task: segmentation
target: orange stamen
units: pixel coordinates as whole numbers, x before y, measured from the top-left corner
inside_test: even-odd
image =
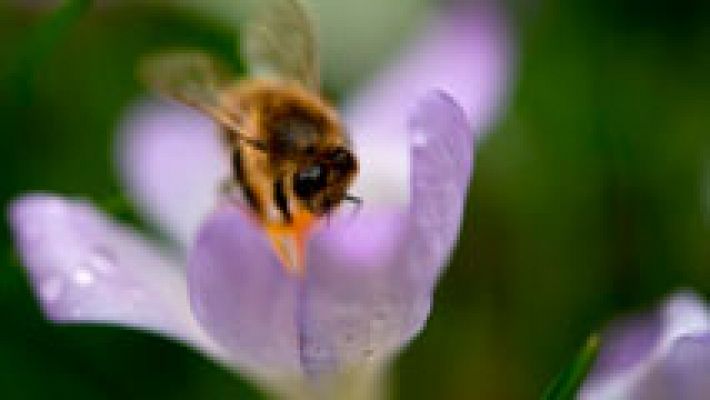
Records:
[[[267,223],[265,229],[277,256],[287,272],[298,277],[303,277],[305,273],[305,255],[307,239],[315,223],[315,219],[313,215],[307,212],[299,212],[295,213],[290,223]]]

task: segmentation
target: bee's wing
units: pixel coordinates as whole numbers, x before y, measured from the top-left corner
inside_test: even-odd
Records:
[[[199,51],[169,51],[152,55],[143,59],[139,67],[139,78],[147,85],[161,94],[208,113],[220,106],[220,96],[223,90],[231,81],[225,68],[209,55]]]
[[[175,51],[156,54],[144,59],[139,68],[139,77],[145,84],[163,95],[181,102],[203,112],[228,129],[237,138],[259,149],[263,149],[265,145],[262,141],[247,136],[243,131],[237,116],[230,110],[226,108],[223,99],[224,92],[233,82],[226,68],[208,54],[197,51]]]
[[[254,21],[246,26],[243,36],[243,51],[249,71],[253,75],[297,81],[316,92],[319,88],[319,65],[317,44],[310,17],[304,8],[300,0],[261,0],[260,9],[256,14]]]

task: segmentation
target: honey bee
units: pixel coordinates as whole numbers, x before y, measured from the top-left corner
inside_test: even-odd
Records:
[[[251,76],[247,79],[234,79],[218,61],[202,51],[176,51],[162,53],[146,58],[139,69],[141,79],[158,92],[201,111],[218,123],[223,140],[231,156],[232,172],[230,179],[239,188],[247,208],[266,232],[278,257],[288,272],[303,275],[305,242],[315,223],[332,212],[344,201],[360,202],[359,198],[347,194],[358,172],[358,163],[337,111],[320,95],[317,47],[309,16],[298,0],[261,0],[267,5],[242,34],[244,55]]]

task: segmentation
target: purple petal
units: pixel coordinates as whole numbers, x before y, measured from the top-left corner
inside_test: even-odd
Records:
[[[233,362],[261,376],[267,374],[282,375],[299,371],[298,340],[295,318],[296,296],[298,289],[298,279],[287,275],[273,253],[264,233],[249,220],[242,210],[226,206],[218,209],[207,219],[199,233],[189,262],[188,279],[191,300],[195,316],[208,333],[224,347]]]
[[[602,340],[604,344],[597,357],[592,375],[604,374],[612,375],[629,369],[643,361],[658,343],[662,334],[662,319],[658,312],[649,315],[629,317],[615,323],[604,333]]]
[[[385,136],[402,134],[407,131],[403,116],[407,115],[417,100],[431,90],[438,89],[448,93],[460,103],[477,134],[482,133],[497,116],[505,97],[507,84],[510,78],[512,59],[511,45],[503,12],[496,2],[485,1],[481,2],[461,2],[435,19],[428,29],[403,52],[403,56],[395,63],[387,68],[345,106],[348,125],[354,127],[353,133],[355,137],[363,135]]]
[[[201,229],[190,263],[189,282],[195,315],[207,330],[231,355],[236,362],[256,371],[302,371],[310,375],[321,376],[364,364],[377,365],[391,356],[422,328],[428,316],[435,279],[446,262],[458,232],[471,170],[472,136],[462,112],[449,97],[440,93],[432,93],[423,100],[411,120],[413,148],[413,201],[408,212],[384,221],[360,215],[334,220],[315,235],[309,246],[305,278],[301,280],[288,275],[278,263],[262,231],[253,225],[239,209],[224,207],[213,214]],[[367,226],[378,238],[385,237],[384,244],[367,239]]]
[[[682,337],[675,341],[665,357],[658,362],[639,383],[634,389],[632,398],[636,399],[669,400],[681,399],[686,400],[706,400],[710,394],[710,332],[700,335],[691,335]]]
[[[409,252],[407,261],[415,274],[422,274],[426,281],[433,281],[446,264],[449,254],[457,239],[463,215],[468,188],[473,166],[474,143],[470,126],[466,121],[464,112],[449,96],[441,92],[432,92],[422,101],[410,120],[411,139],[413,148],[412,175],[412,203],[410,210]]]
[[[318,374],[357,365],[377,364],[389,358],[405,345],[425,324],[431,305],[431,298],[436,279],[446,263],[459,231],[472,165],[473,137],[462,111],[447,95],[435,91],[424,97],[410,118],[412,149],[412,201],[407,213],[397,214],[386,220],[366,219],[360,223],[336,223],[322,230],[311,243],[306,277],[298,315],[301,339],[301,361],[306,372]],[[378,239],[387,231],[391,235],[377,245],[366,237],[368,227]]]
[[[361,171],[352,192],[364,197],[366,206],[395,210],[409,203],[410,159],[407,117],[416,106],[416,101],[429,92],[436,89],[449,93],[462,107],[474,132],[481,135],[496,118],[505,97],[511,73],[512,55],[506,20],[500,6],[493,2],[459,2],[437,17],[423,33],[406,49],[398,60],[346,103],[344,113],[361,165]]]
[[[708,338],[710,334],[710,313],[701,300],[694,294],[687,292],[680,292],[671,297],[660,311],[649,316],[635,318],[615,325],[606,335],[598,360],[581,388],[579,395],[581,399],[697,399],[701,389],[708,388],[700,381],[710,376],[710,369],[706,368],[710,360],[710,348]],[[698,353],[692,357],[689,348],[695,349]],[[705,365],[706,369],[698,369],[698,365]]]
[[[127,228],[112,222],[87,203],[75,200],[66,200],[56,196],[39,194],[25,197],[15,202],[10,209],[10,220],[19,253],[31,279],[32,285],[47,317],[56,322],[69,323],[89,322],[114,324],[157,332],[192,343],[208,353],[215,353],[214,347],[192,318],[188,302],[185,278],[175,259]]]
[[[372,268],[379,267],[401,247],[402,239],[409,242],[416,239],[419,244],[410,246],[413,253],[406,256],[418,258],[427,268],[416,267],[419,272],[427,271],[429,282],[435,279],[457,237],[472,169],[474,146],[472,133],[461,108],[446,94],[435,90],[420,100],[410,114],[408,130],[410,134],[405,147],[411,151],[409,157],[411,178],[407,188],[409,206],[399,209],[395,207],[368,208],[367,195],[362,215],[343,212],[332,221],[317,238],[321,246],[347,259],[356,261],[361,268],[366,265]],[[392,148],[393,152],[402,150]]]
[[[142,101],[130,109],[119,129],[117,146],[120,171],[128,192],[135,198],[140,209],[153,221],[186,246],[190,244],[201,222],[215,205],[220,181],[229,175],[228,159],[219,141],[215,125],[206,117],[195,111],[177,104]]]
[[[242,212],[234,208],[223,207],[207,220],[197,239],[196,246],[190,262],[189,281],[194,313],[202,325],[229,353],[229,360],[260,376],[270,374],[274,377],[305,374],[316,376],[326,376],[371,359],[379,359],[394,348],[399,348],[426,317],[428,310],[428,292],[413,290],[408,285],[406,276],[399,276],[392,262],[371,269],[361,268],[357,262],[319,248],[318,243],[311,243],[304,281],[289,275],[274,256],[263,232],[252,225]],[[411,294],[423,295],[424,305],[414,303]],[[410,321],[413,312],[425,313]]]

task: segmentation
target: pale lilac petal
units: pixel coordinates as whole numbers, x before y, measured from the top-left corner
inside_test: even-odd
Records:
[[[310,245],[305,278],[301,279],[286,272],[272,252],[264,233],[250,222],[241,209],[224,206],[220,208],[208,219],[200,232],[190,261],[189,282],[194,313],[207,332],[227,350],[230,361],[259,377],[274,381],[282,377],[307,375],[322,376],[359,364],[369,359],[379,360],[404,344],[404,340],[418,330],[428,311],[430,291],[410,287],[407,276],[399,276],[391,255],[383,260],[380,268],[366,269],[341,255],[319,247],[317,241]],[[412,303],[414,294],[425,304]],[[412,312],[423,313],[413,317]]]
[[[216,126],[206,117],[197,112],[179,104],[148,101],[140,101],[128,110],[118,130],[118,153],[119,167],[128,193],[134,197],[139,208],[149,218],[186,246],[190,244],[202,220],[215,207],[220,181],[229,176],[228,159],[218,137]]]
[[[423,327],[429,312],[435,280],[446,263],[458,233],[472,166],[473,137],[462,111],[447,95],[436,92],[428,95],[417,107],[411,119],[413,162],[412,202],[409,209],[379,221],[375,215],[341,215],[323,226],[310,242],[307,256],[305,277],[301,280],[286,273],[273,254],[263,232],[251,223],[242,211],[229,207],[218,209],[200,231],[190,264],[189,281],[193,305],[197,318],[213,337],[228,350],[235,361],[255,370],[282,371],[300,371],[316,377],[361,365],[379,365],[395,353]],[[367,238],[368,225],[376,238],[387,238],[382,244]]]
[[[430,311],[432,286],[424,285],[408,272],[407,265],[400,264],[397,252],[382,258],[379,265],[361,264],[358,259],[345,258],[332,247],[321,248],[316,240],[312,245],[298,314],[301,360],[304,372],[314,376],[346,371],[355,367],[376,367],[387,361],[406,344],[423,326]],[[400,246],[404,245],[400,237]]]
[[[386,208],[372,207],[366,198],[361,210],[348,208],[344,206],[322,226],[313,241],[318,242],[318,248],[327,248],[338,254],[340,258],[351,261],[360,268],[379,268],[394,256],[407,232],[407,221],[408,213],[406,208]]]
[[[478,135],[484,133],[499,115],[507,93],[514,62],[511,40],[504,11],[496,1],[457,2],[433,19],[424,32],[407,47],[395,62],[347,101],[344,107],[344,116],[360,160],[361,170],[352,192],[364,198],[371,206],[393,209],[409,203],[410,160],[407,119],[421,97],[433,90],[441,90],[451,95],[463,109],[474,133]]]
[[[334,223],[322,231],[312,242],[300,317],[304,366],[316,372],[356,364],[381,361],[393,355],[422,328],[428,316],[433,289],[440,271],[445,267],[459,231],[472,165],[473,137],[463,113],[449,96],[435,91],[419,102],[410,119],[412,150],[412,201],[407,213],[393,214],[386,220],[366,219],[360,224]],[[367,225],[378,238],[389,232],[389,236],[377,246],[370,240],[357,241],[367,234]],[[358,256],[358,249],[365,254],[376,254],[378,258]]]
[[[631,398],[649,400],[706,400],[710,394],[710,332],[704,334],[683,336],[675,341],[665,357],[659,360],[634,389]]]
[[[417,275],[425,282],[433,282],[447,264],[450,253],[457,240],[463,217],[468,189],[473,167],[474,141],[473,134],[463,111],[450,96],[441,92],[432,92],[419,105],[409,122],[413,149],[412,174],[412,203],[410,207],[410,231],[407,238],[409,249],[406,261],[413,275]]]
[[[216,348],[196,324],[190,312],[184,275],[173,256],[160,250],[133,231],[110,220],[84,201],[63,199],[54,195],[38,195],[25,196],[10,207],[10,222],[15,235],[17,248],[30,277],[33,287],[47,317],[56,322],[69,323],[99,323],[114,324],[157,332],[194,344],[207,353],[216,354]]]
[[[427,280],[433,281],[445,264],[446,258],[457,237],[473,164],[474,144],[473,135],[463,112],[450,96],[439,91],[433,91],[426,96],[411,110],[408,125],[409,134],[405,149],[409,153],[411,180],[407,185],[409,205],[404,207],[382,207],[369,205],[367,196],[362,210],[356,213],[346,208],[333,218],[316,239],[322,247],[332,248],[345,259],[357,261],[361,268],[366,265],[372,268],[377,268],[396,252],[403,239],[411,243],[414,239],[420,243],[411,246],[413,253],[408,256],[421,260],[427,267],[417,267],[417,271],[428,275]]]
[[[661,339],[663,332],[663,321],[660,313],[652,313],[648,315],[627,317],[613,324],[607,329],[602,338],[604,345],[599,352],[591,375],[604,375],[608,376],[628,370],[644,360],[650,354]]]
[[[513,63],[511,45],[505,16],[498,2],[484,1],[480,2],[461,2],[451,7],[432,21],[427,29],[403,52],[403,56],[385,70],[346,104],[345,113],[349,126],[353,127],[353,136],[367,135],[382,136],[401,135],[406,132],[405,118],[418,99],[431,90],[438,89],[449,93],[462,106],[476,134],[482,133],[496,117],[504,101]]]
[[[295,318],[298,279],[288,275],[279,263],[271,248],[263,231],[253,224],[242,210],[231,206],[223,206],[216,210],[205,222],[199,233],[189,262],[188,279],[191,300],[195,316],[207,332],[225,348],[232,362],[259,376],[267,378],[266,374],[280,376],[299,371],[298,340]]]
[[[700,399],[707,386],[710,371],[707,367],[710,361],[710,312],[699,297],[689,292],[680,292],[671,297],[657,314],[638,318],[617,325],[606,335],[596,364],[583,384],[578,397],[583,400],[648,399]]]

